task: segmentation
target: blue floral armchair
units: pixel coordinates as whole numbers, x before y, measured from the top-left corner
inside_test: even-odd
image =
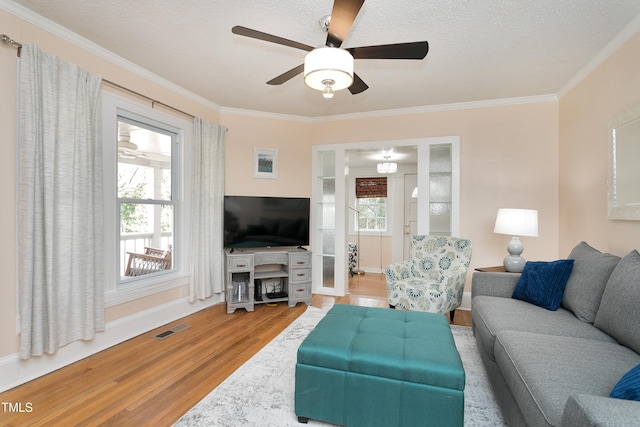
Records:
[[[465,281],[472,254],[472,244],[471,240],[445,236],[417,235],[412,237],[410,259],[392,264],[385,268],[387,286],[388,302],[391,307],[399,307],[412,311],[423,311],[444,314],[449,312],[452,321],[454,310],[461,305]]]

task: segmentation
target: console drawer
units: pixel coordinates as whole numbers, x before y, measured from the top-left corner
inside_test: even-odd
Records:
[[[291,265],[290,263],[290,268],[307,267],[311,266],[311,258],[310,253],[300,252],[302,253],[291,253],[289,254]]]
[[[228,256],[227,261],[227,265],[229,270],[249,270],[253,268],[253,255],[241,255],[233,256]]]
[[[311,281],[311,269],[293,269],[289,271],[289,280],[291,283],[295,283],[306,282]]]
[[[288,262],[288,256],[286,252],[260,252],[255,254],[255,265],[278,264],[286,265]]]
[[[290,283],[289,288],[289,300],[296,300],[305,298],[309,298],[311,295],[311,283],[301,284],[297,284]]]

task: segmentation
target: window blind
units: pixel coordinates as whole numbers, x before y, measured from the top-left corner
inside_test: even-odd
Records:
[[[356,194],[356,198],[370,198],[387,197],[387,177],[372,177],[370,178],[356,178],[356,186],[355,190]]]

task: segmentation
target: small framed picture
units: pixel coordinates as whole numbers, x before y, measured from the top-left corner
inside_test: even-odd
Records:
[[[256,178],[267,178],[276,179],[278,176],[278,150],[276,149],[254,148],[253,175]]]

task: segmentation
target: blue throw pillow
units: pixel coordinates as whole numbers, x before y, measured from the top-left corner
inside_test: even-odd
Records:
[[[549,262],[526,262],[520,278],[514,290],[512,297],[521,300],[534,304],[549,310],[555,311],[560,306],[565,288],[573,267],[574,259],[568,259]]]
[[[633,368],[623,376],[613,389],[609,397],[614,398],[637,401],[640,401],[640,365]]]

